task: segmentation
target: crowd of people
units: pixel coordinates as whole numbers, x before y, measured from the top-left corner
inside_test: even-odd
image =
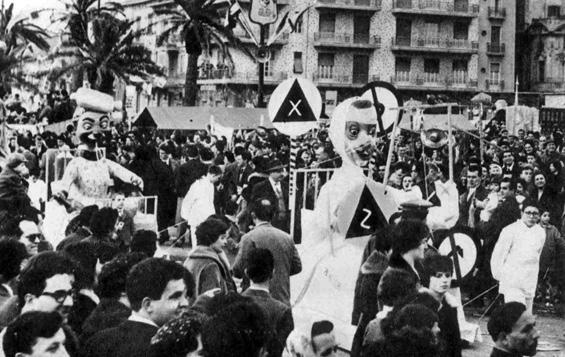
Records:
[[[290,140],[273,129],[260,127],[246,132],[236,131],[232,138],[218,137],[208,131],[164,133],[113,123],[99,142],[107,159],[117,162],[144,180],[141,186],[113,178],[110,206],[76,206],[60,194],[48,195],[50,183],[63,175],[57,172],[58,158],[64,172],[66,153],[78,146],[73,125],[60,135],[49,132],[14,134],[0,179],[0,342],[5,356],[282,356],[336,356],[340,347],[351,351],[351,356],[461,356],[462,345],[457,316],[458,301],[450,294],[454,268],[452,260],[434,253],[441,233],[429,231],[422,219],[404,211],[391,217],[390,224],[377,230],[369,242],[359,272],[352,322],[358,328],[351,345],[338,345],[332,321],[316,321],[302,339],[293,338],[294,320],[290,292],[290,276],[300,273],[303,265],[290,233],[293,208],[289,206]],[[538,336],[532,312],[535,301],[562,313],[565,300],[565,222],[563,215],[565,175],[563,135],[558,131],[546,136],[522,130],[510,136],[503,123],[494,120],[487,126],[483,145],[460,131],[453,146],[455,179],[460,195],[458,228],[465,228],[476,242],[480,253],[470,280],[462,284],[463,296],[472,298],[498,284],[498,289],[473,302],[490,310],[488,330],[495,344],[492,356],[535,354]],[[378,138],[372,177],[400,190],[410,199],[424,199],[438,205],[433,182],[449,180],[447,146],[432,148],[423,144],[418,133],[404,132],[391,142]],[[341,166],[324,127],[300,138],[296,167],[329,169]],[[123,202],[128,196],[157,196],[157,230],[137,229]],[[55,240],[45,238],[43,223],[45,207],[54,202],[73,217]],[[314,202],[316,189],[310,186],[322,184],[325,176],[310,172],[302,174],[316,179],[297,182],[298,197]],[[191,246],[187,256],[180,262],[158,256],[158,245]],[[391,144],[394,150],[389,177],[385,178],[386,154]]]

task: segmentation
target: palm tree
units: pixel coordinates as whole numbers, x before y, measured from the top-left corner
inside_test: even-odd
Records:
[[[210,56],[212,47],[216,46],[221,52],[222,56],[229,66],[233,68],[233,61],[229,49],[233,47],[243,50],[247,55],[252,56],[243,44],[233,33],[232,28],[225,26],[221,12],[226,6],[214,1],[206,0],[175,0],[176,8],[166,7],[156,10],[157,14],[167,16],[166,21],[171,24],[157,39],[158,46],[172,34],[179,33],[184,43],[187,56],[187,67],[185,81],[185,95],[183,99],[183,104],[189,106],[196,105],[198,89],[197,83],[198,75],[198,58],[204,53]]]
[[[2,7],[0,11],[0,85],[4,89],[15,83],[19,84],[30,85],[26,80],[24,75],[20,69],[23,63],[33,62],[32,52],[36,49],[43,51],[47,51],[50,47],[47,40],[49,36],[46,31],[37,25],[30,22],[28,17],[22,16],[14,16],[13,7],[12,3],[6,8]]]
[[[5,54],[11,54],[23,44],[30,44],[34,45],[41,50],[46,51],[51,47],[47,41],[49,37],[45,30],[37,25],[30,22],[29,18],[21,16],[15,18],[13,11],[13,4],[11,4],[6,8],[2,8],[0,12],[0,38],[6,45]]]
[[[147,78],[153,75],[162,75],[162,69],[151,60],[151,52],[136,40],[142,32],[133,30],[134,21],[122,20],[108,15],[94,17],[87,25],[91,28],[85,33],[77,35],[73,34],[69,42],[72,46],[67,48],[63,47],[54,53],[50,58],[64,58],[70,62],[53,70],[50,74],[50,79],[54,80],[70,72],[75,71],[87,74],[88,80],[93,88],[109,94],[113,94],[113,84],[115,77],[130,83],[133,76]]]

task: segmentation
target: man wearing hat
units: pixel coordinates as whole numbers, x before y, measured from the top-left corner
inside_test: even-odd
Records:
[[[280,229],[288,233],[290,230],[290,217],[288,204],[289,200],[289,192],[288,183],[284,182],[286,168],[279,159],[270,160],[267,170],[269,177],[265,180],[255,185],[252,192],[252,201],[255,201],[260,198],[265,198],[272,202],[276,207],[275,215],[271,223],[275,227]]]
[[[19,153],[13,153],[8,156],[5,167],[0,174],[0,211],[6,210],[11,212],[15,215],[25,215],[35,221],[39,212],[31,206],[31,202],[27,192],[28,184],[25,178],[29,175],[29,171],[26,165],[27,161],[24,155]]]

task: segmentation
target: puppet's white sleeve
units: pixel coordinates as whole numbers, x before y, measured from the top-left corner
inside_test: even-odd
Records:
[[[440,201],[441,205],[432,207],[429,210],[426,220],[429,229],[433,231],[440,229],[450,229],[455,225],[459,217],[459,198],[457,188],[453,181],[447,181],[445,184],[438,180],[435,183],[436,194]]]
[[[111,160],[107,159],[105,161],[108,166],[111,177],[117,177],[122,181],[126,183],[131,183],[138,179],[141,183],[142,182],[141,178],[129,170],[117,163]]]

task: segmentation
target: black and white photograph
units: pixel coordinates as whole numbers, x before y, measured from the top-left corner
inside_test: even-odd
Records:
[[[565,0],[0,0],[0,357],[565,357]]]

